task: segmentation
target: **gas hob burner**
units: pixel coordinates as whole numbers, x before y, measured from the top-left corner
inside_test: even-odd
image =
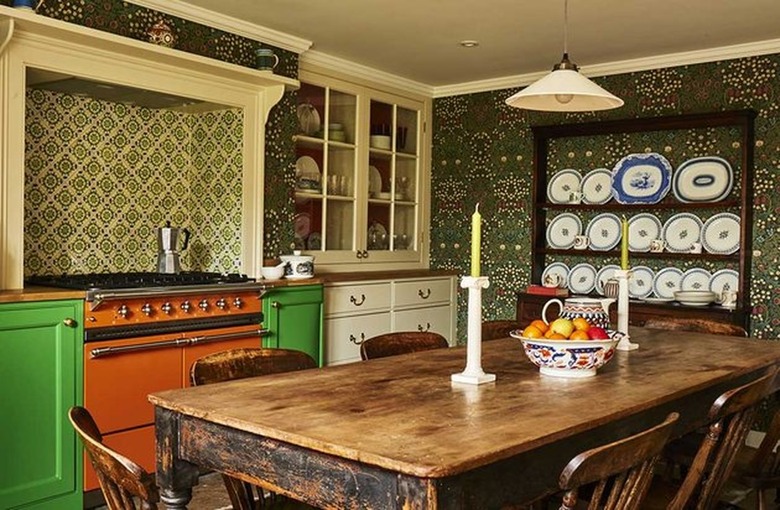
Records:
[[[115,289],[161,287],[170,287],[199,285],[228,284],[254,282],[254,279],[242,274],[224,274],[213,272],[183,272],[176,274],[149,272],[130,272],[128,273],[102,273],[47,275],[32,276],[27,279],[28,284],[83,290],[98,289]]]

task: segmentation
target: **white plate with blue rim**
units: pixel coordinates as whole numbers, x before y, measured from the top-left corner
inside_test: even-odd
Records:
[[[588,237],[591,249],[598,251],[607,251],[613,249],[620,242],[621,236],[621,221],[615,214],[609,213],[603,213],[594,217],[588,224],[586,231],[586,236]]]
[[[569,273],[567,283],[568,288],[574,293],[579,294],[589,294],[595,288],[597,271],[591,264],[585,263],[581,263],[572,267]]]
[[[546,240],[549,247],[556,249],[569,249],[574,245],[575,237],[581,234],[582,230],[582,224],[580,219],[575,214],[569,213],[562,213],[553,218],[547,226],[546,235]]]
[[[612,195],[619,204],[652,204],[660,202],[667,194],[671,186],[672,168],[668,160],[660,154],[651,152],[631,154],[621,159],[612,170]]]
[[[582,177],[580,173],[573,169],[564,169],[554,174],[550,180],[547,187],[547,197],[550,202],[556,204],[565,204],[573,202],[573,195],[579,192]]]
[[[693,243],[699,243],[703,226],[702,220],[692,213],[678,213],[669,218],[664,224],[662,231],[662,238],[665,242],[665,247],[667,251],[675,253],[690,253]]]
[[[709,202],[717,202],[727,197],[733,188],[733,170],[729,162],[722,158],[714,156],[705,156],[692,158],[682,163],[676,170],[674,174],[672,189],[674,196],[680,201],[686,203]]]
[[[598,270],[596,277],[595,288],[597,293],[601,295],[605,295],[604,286],[609,279],[613,278],[615,271],[620,270],[620,266],[612,264],[614,265],[607,265]]]
[[[711,217],[704,223],[701,235],[701,240],[702,246],[707,252],[715,254],[733,254],[739,250],[740,242],[740,227],[741,219],[737,214],[723,212],[716,214]]]
[[[553,262],[544,268],[541,278],[541,281],[544,282],[547,278],[548,275],[557,275],[558,281],[561,282],[558,287],[563,287],[567,286],[569,270],[569,267],[565,263],[559,262]]]
[[[586,204],[595,204],[600,205],[608,202],[612,197],[611,189],[612,177],[611,171],[605,168],[598,168],[587,173],[582,179],[580,186],[580,190],[582,193],[582,201]]]
[[[633,216],[628,220],[629,250],[636,252],[649,252],[651,244],[653,240],[661,238],[662,223],[655,215],[648,213],[641,213]]]
[[[674,267],[666,267],[661,269],[657,272],[653,281],[653,292],[656,298],[670,301],[674,301],[674,292],[682,290],[681,283],[683,275],[683,271]]]
[[[729,269],[721,269],[713,273],[709,281],[709,290],[716,293],[719,298],[724,291],[739,291],[739,275],[737,271]]]
[[[694,267],[685,271],[681,279],[681,291],[708,291],[712,274],[708,271],[706,269]]]
[[[648,297],[653,291],[653,282],[655,275],[654,271],[650,268],[646,266],[636,266],[631,268],[631,276],[628,281],[628,285],[629,297],[640,299]]]

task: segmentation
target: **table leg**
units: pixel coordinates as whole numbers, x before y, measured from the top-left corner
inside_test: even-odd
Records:
[[[179,415],[175,412],[156,406],[155,411],[156,445],[156,477],[162,503],[169,510],[185,510],[192,497],[192,487],[198,483],[199,470],[197,466],[179,458]]]

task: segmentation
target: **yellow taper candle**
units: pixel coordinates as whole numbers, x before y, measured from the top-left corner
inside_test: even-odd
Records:
[[[481,241],[481,216],[478,209],[479,205],[478,203],[472,216],[472,229],[471,252],[471,276],[476,278],[480,276],[480,263]]]
[[[625,216],[623,216],[621,221],[622,225],[621,252],[621,270],[629,270],[628,259],[629,235],[628,221]]]

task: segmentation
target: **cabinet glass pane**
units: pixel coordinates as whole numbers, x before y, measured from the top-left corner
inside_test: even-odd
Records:
[[[329,197],[355,197],[355,179],[356,157],[354,147],[340,147],[328,146],[328,163],[326,171],[326,192]]]
[[[372,100],[370,107],[370,137],[369,144],[371,148],[391,151],[394,120],[393,116],[394,110],[393,105]]]
[[[326,250],[355,250],[354,221],[354,201],[345,199],[330,199],[327,204],[327,229],[325,233],[325,241],[324,246]]]
[[[394,226],[392,238],[393,240],[393,250],[397,251],[408,250],[416,250],[416,217],[417,207],[413,204],[402,203],[396,202],[394,212]]]
[[[306,250],[317,250],[321,249],[322,232],[322,198],[318,196],[308,196],[302,193],[296,193],[294,227],[294,237],[295,249]]]
[[[301,83],[301,87],[298,92],[298,100],[297,115],[299,123],[297,134],[318,138],[323,138],[325,115],[325,88],[314,85]]]
[[[396,127],[395,133],[396,135],[396,141],[395,145],[398,152],[412,154],[417,154],[418,140],[419,111],[411,110],[399,107],[397,110]]]
[[[418,160],[415,158],[406,158],[398,155],[396,159],[395,178],[395,189],[394,193],[396,200],[406,202],[418,202],[417,194],[418,172]]]
[[[304,140],[298,140],[296,144],[296,180],[295,189],[296,193],[315,194],[322,194],[322,172],[324,157],[322,144],[315,142],[308,142]]]
[[[329,98],[328,133],[328,140],[338,142],[354,144],[356,140],[356,128],[357,98],[353,95],[333,90],[330,90]]]
[[[390,238],[389,225],[391,225],[391,209],[389,200],[382,202],[375,200],[369,200],[368,209],[367,250],[390,250]]]

